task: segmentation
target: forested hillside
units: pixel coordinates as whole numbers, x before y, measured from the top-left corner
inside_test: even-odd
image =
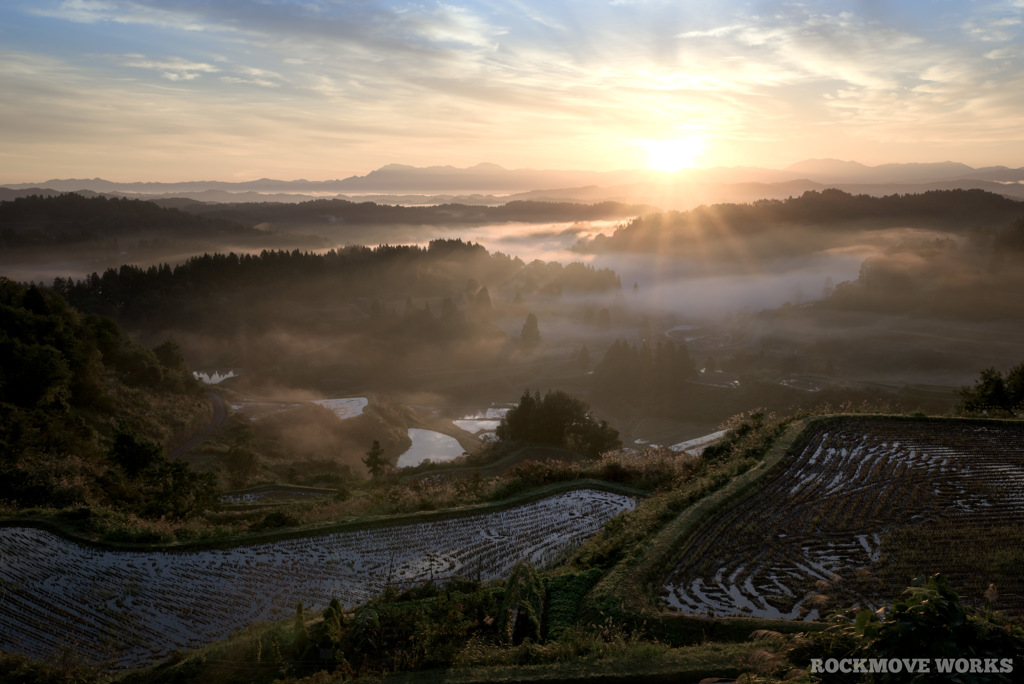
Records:
[[[581,252],[670,252],[715,259],[734,257],[742,253],[753,259],[769,256],[800,255],[855,232],[900,227],[929,228],[963,234],[976,227],[999,228],[1024,215],[1024,203],[980,190],[952,190],[880,197],[854,195],[838,190],[806,191],[802,196],[785,200],[761,200],[747,204],[715,204],[683,212],[673,211],[638,217],[608,236],[600,235],[589,241],[581,241],[575,248]]]
[[[197,237],[220,235],[247,235],[254,232],[235,222],[214,218],[200,217],[174,209],[162,208],[149,201],[101,197],[86,197],[71,193],[51,197],[31,196],[0,203],[0,246],[6,249],[71,245],[116,245],[118,239],[158,231],[166,238]]]
[[[39,507],[101,506],[150,517],[186,517],[211,500],[214,481],[191,471],[186,464],[167,462],[162,446],[206,416],[206,401],[175,343],[168,341],[151,350],[131,342],[110,319],[79,314],[56,292],[0,279],[0,356],[5,360],[0,371],[0,499],[9,510]]]
[[[147,268],[126,265],[80,280],[57,278],[55,287],[83,311],[108,315],[149,340],[169,334],[180,340],[193,364],[257,368],[296,383],[323,384],[327,367],[334,387],[375,384],[429,370],[489,364],[510,351],[507,329],[522,322],[529,312],[524,299],[557,300],[562,295],[615,292],[621,284],[614,272],[577,263],[566,265],[536,261],[530,264],[461,240],[435,240],[425,248],[410,246],[350,247],[321,254],[291,251],[196,256],[174,267],[166,264]]]
[[[484,206],[457,204],[443,204],[431,206],[400,206],[336,199],[321,199],[298,203],[263,203],[215,204],[192,203],[182,206],[183,210],[199,215],[228,220],[248,225],[269,222],[276,224],[292,223],[403,224],[476,224],[508,221],[529,222],[574,221],[615,218],[625,218],[656,211],[653,207],[627,204],[607,201],[588,205],[566,202],[514,201],[498,206]]]

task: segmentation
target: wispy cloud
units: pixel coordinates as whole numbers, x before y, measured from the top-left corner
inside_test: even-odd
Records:
[[[195,62],[180,58],[156,59],[151,59],[139,54],[128,54],[115,58],[122,66],[159,71],[163,78],[174,81],[186,81],[195,79],[204,74],[218,73],[220,69],[210,64]]]
[[[47,146],[44,134],[15,136],[48,120],[66,142],[90,129],[135,137],[124,158],[150,146],[190,164],[217,143],[228,146],[220,158],[289,165],[307,176],[332,175],[323,158],[344,159],[349,172],[362,172],[386,162],[441,163],[492,161],[508,165],[636,166],[636,140],[701,133],[722,163],[793,160],[793,155],[853,157],[870,148],[884,156],[894,140],[933,153],[940,140],[952,153],[966,134],[976,154],[1024,150],[1024,91],[1021,36],[1024,27],[1024,0],[947,4],[945,13],[912,12],[876,3],[755,4],[759,14],[736,0],[704,5],[662,1],[450,0],[428,3],[405,0],[218,0],[39,0],[23,9],[0,7],[0,18],[13,42],[0,58],[0,81],[6,96],[0,108],[0,144]],[[65,106],[82,113],[72,122],[58,112]]]
[[[120,0],[64,0],[55,6],[44,4],[32,7],[29,11],[37,15],[81,23],[90,23],[111,22],[123,24],[138,24],[185,30],[203,30],[205,27],[201,20],[201,14],[179,5],[163,8],[158,4]]]

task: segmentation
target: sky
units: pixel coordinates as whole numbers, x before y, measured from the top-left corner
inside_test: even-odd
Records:
[[[449,2],[366,0],[2,0],[0,18],[0,184],[96,176],[118,181],[247,180],[263,178],[324,180],[359,175],[388,164],[471,166],[486,162],[513,168],[596,170],[736,166],[782,167],[807,158],[833,158],[867,163],[959,161],[974,166],[1024,166],[1024,0],[931,0],[792,3],[724,0],[453,0]]]

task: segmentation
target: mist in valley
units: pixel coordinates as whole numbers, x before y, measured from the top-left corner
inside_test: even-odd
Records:
[[[514,402],[523,392],[562,389],[584,398],[632,443],[672,445],[713,431],[734,414],[763,409],[785,412],[865,403],[943,414],[982,367],[1009,368],[1024,338],[1012,301],[992,294],[1018,277],[1016,259],[1001,246],[1017,244],[1005,221],[1017,204],[982,195],[875,199],[812,193],[791,200],[595,219],[595,207],[578,206],[579,220],[481,222],[355,223],[299,205],[245,205],[240,214],[227,205],[215,220],[202,215],[182,219],[188,230],[168,226],[86,237],[39,223],[21,234],[48,236],[53,248],[23,239],[21,261],[4,269],[16,279],[52,284],[85,312],[111,316],[149,347],[175,340],[193,370],[233,375],[216,386],[235,408],[235,465],[225,477],[238,487],[268,477],[312,484],[364,472],[363,451],[376,439],[395,464],[421,429],[451,438],[466,452],[478,451],[490,436],[463,430],[456,420]],[[685,351],[690,370],[655,390],[644,368],[668,348]],[[369,402],[362,415],[341,418],[313,401],[344,397]],[[387,206],[333,205],[365,217],[387,216]],[[974,208],[970,218],[952,219],[944,208],[959,200]],[[529,205],[519,212],[571,214],[573,207]],[[94,202],[95,212],[124,211],[126,201]],[[90,245],[76,261],[69,240]],[[610,358],[624,349],[636,360]],[[219,467],[213,454],[204,467]],[[173,220],[160,214],[150,224]]]

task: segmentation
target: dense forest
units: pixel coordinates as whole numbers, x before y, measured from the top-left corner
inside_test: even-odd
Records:
[[[174,209],[162,208],[149,201],[101,197],[87,198],[77,194],[70,193],[54,196],[31,196],[0,203],[0,248],[6,249],[55,247],[65,245],[86,244],[115,245],[118,239],[159,231],[164,238],[246,236],[258,233],[236,222],[215,218],[197,216]]]
[[[459,240],[436,240],[424,248],[411,246],[351,247],[324,253],[264,251],[260,254],[216,254],[193,257],[172,268],[167,264],[145,268],[127,265],[79,280],[57,278],[53,287],[82,311],[110,316],[129,329],[148,337],[172,333],[195,363],[268,369],[273,373],[324,380],[317,368],[331,367],[331,376],[350,384],[380,383],[418,371],[494,363],[516,350],[514,329],[531,315],[526,299],[557,301],[561,298],[618,291],[620,281],[614,272],[577,263],[524,262]],[[315,356],[303,353],[316,348]]]
[[[0,354],[5,360],[0,374],[0,499],[15,509],[37,506],[63,508],[94,505],[149,517],[185,518],[213,504],[214,480],[193,472],[185,463],[167,461],[161,445],[189,429],[196,419],[205,419],[205,398],[186,365],[179,347],[170,340],[151,350],[131,342],[111,319],[79,314],[56,292],[0,279]]]
[[[274,224],[338,223],[364,225],[370,224],[451,225],[479,224],[511,221],[522,222],[551,222],[625,218],[656,211],[653,207],[626,204],[609,201],[586,205],[566,202],[514,201],[498,206],[481,206],[457,204],[445,204],[422,206],[387,205],[338,199],[319,199],[298,203],[261,203],[215,204],[191,203],[181,206],[182,210],[198,215],[252,225],[267,222]]]
[[[440,297],[462,297],[468,285],[476,297],[483,282],[524,295],[540,294],[555,295],[615,290],[622,285],[614,272],[577,263],[567,264],[536,262],[529,264],[499,253],[490,254],[482,246],[457,240],[434,240],[425,248],[410,246],[349,247],[324,253],[267,251],[257,254],[209,254],[193,257],[172,268],[168,263],[144,268],[127,264],[76,282],[58,278],[53,286],[86,312],[101,311],[135,324],[146,319],[174,326],[203,319],[194,310],[239,294],[248,297],[297,288],[307,289],[309,298],[332,300],[336,291],[347,298]],[[210,318],[220,317],[225,311],[210,312]]]
[[[579,252],[669,252],[718,260],[746,255],[750,258],[804,254],[852,233],[897,227],[925,228],[962,233],[978,227],[1001,227],[1021,217],[1024,212],[1024,203],[980,190],[952,190],[880,197],[856,195],[833,189],[806,192],[802,196],[785,200],[762,200],[747,204],[715,204],[683,212],[675,211],[639,216],[609,236],[600,235],[590,240],[582,240],[575,246]]]
[[[589,205],[566,203],[515,201],[494,207],[451,204],[412,207],[333,199],[314,200],[296,204],[282,203],[212,204],[189,202],[173,208],[152,201],[101,196],[87,197],[73,193],[51,196],[34,195],[0,203],[0,249],[38,249],[66,245],[115,245],[117,239],[149,239],[156,234],[164,241],[187,238],[224,241],[229,239],[264,240],[268,237],[264,228],[268,223],[276,228],[317,225],[459,225],[483,223],[573,221],[626,218],[653,211],[653,208],[606,202]]]
[[[1024,319],[1024,306],[1016,295],[1024,277],[1024,219],[1019,219],[994,231],[976,231],[963,240],[941,238],[901,242],[864,261],[855,280],[841,283],[818,306],[842,310],[872,311],[880,313],[913,312],[931,317],[965,319],[1000,318]]]

